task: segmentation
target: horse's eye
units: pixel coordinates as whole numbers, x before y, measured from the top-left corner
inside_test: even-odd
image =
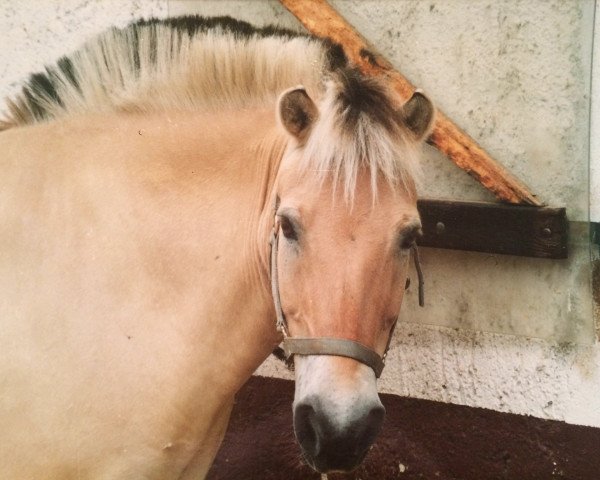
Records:
[[[292,241],[297,241],[297,233],[290,219],[284,216],[280,216],[280,224],[281,230],[285,238]]]
[[[419,228],[415,228],[406,233],[402,235],[400,243],[400,247],[403,251],[411,248],[415,245],[417,241],[422,235],[422,230]]]
[[[415,238],[414,236],[410,236],[408,237],[404,237],[401,242],[400,246],[402,250],[406,250],[411,248],[414,244],[415,242]]]

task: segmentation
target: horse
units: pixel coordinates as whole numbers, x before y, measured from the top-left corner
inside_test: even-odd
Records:
[[[120,29],[110,29],[23,83],[21,92],[11,98],[0,128],[0,383],[0,477],[7,479],[196,479],[205,477],[226,430],[236,392],[283,339],[287,356],[295,362],[294,429],[304,460],[318,472],[350,471],[362,461],[381,426],[385,411],[378,397],[376,383],[402,302],[411,250],[422,229],[416,205],[419,177],[419,151],[436,114],[430,100],[418,91],[404,104],[383,79],[368,78],[349,62],[339,44],[272,26],[259,28],[230,18],[184,17],[160,20],[142,20]]]

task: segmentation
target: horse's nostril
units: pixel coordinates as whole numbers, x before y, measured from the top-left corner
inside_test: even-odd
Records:
[[[364,423],[365,427],[364,432],[360,435],[359,448],[363,450],[367,449],[373,442],[378,434],[384,419],[386,411],[382,404],[378,404],[372,408],[366,416]]]
[[[294,427],[296,436],[299,442],[307,453],[313,457],[317,456],[319,454],[320,446],[320,441],[319,437],[317,415],[314,408],[310,405],[306,403],[302,403],[297,405],[294,411]]]

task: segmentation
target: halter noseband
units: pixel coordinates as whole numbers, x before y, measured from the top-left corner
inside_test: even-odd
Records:
[[[275,222],[270,238],[270,267],[271,287],[276,315],[276,329],[283,334],[283,349],[278,347],[272,352],[275,356],[286,363],[288,367],[293,368],[293,355],[326,355],[341,356],[354,359],[372,368],[377,378],[379,378],[385,365],[385,361],[396,325],[398,321],[398,316],[392,326],[385,350],[382,356],[370,348],[358,342],[347,339],[323,337],[290,337],[287,323],[282,310],[279,291],[277,260],[278,254],[279,222]],[[419,305],[424,307],[424,282],[416,245],[412,247],[414,260],[418,276],[419,300]]]

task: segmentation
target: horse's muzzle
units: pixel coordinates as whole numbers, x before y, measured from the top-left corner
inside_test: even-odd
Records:
[[[378,433],[385,415],[385,409],[378,399],[367,404],[361,404],[358,413],[354,412],[348,421],[334,420],[318,398],[313,396],[305,399],[296,405],[294,411],[294,427],[297,439],[302,449],[305,458],[311,467],[321,473],[330,473],[336,471],[347,472],[353,470],[361,463]]]

